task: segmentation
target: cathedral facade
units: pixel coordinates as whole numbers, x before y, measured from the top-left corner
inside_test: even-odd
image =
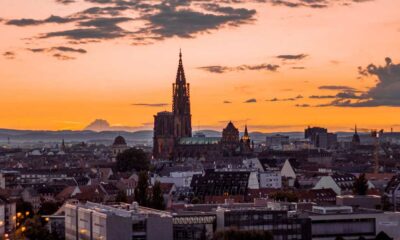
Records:
[[[223,131],[222,137],[205,137],[202,133],[192,137],[192,130],[190,100],[190,85],[187,83],[182,60],[182,54],[180,53],[177,73],[175,82],[173,85],[173,95],[172,112],[166,111],[157,113],[154,117],[153,157],[156,159],[186,159],[191,158],[209,160],[216,160],[220,158],[244,155],[251,155],[253,147],[248,134],[246,125],[244,136],[240,139],[239,135],[239,131],[230,121]]]

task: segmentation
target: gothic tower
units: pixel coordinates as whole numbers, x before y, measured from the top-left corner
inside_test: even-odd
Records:
[[[190,96],[189,85],[186,81],[182,60],[182,54],[180,51],[179,58],[179,64],[176,78],[176,82],[173,85],[173,103],[172,107],[173,107],[172,111],[174,116],[174,137],[177,139],[184,137],[191,137],[192,135],[191,117],[190,104]]]
[[[173,85],[173,97],[172,112],[159,112],[154,117],[154,126],[153,149],[153,154],[154,158],[159,158],[170,159],[174,153],[176,145],[182,137],[191,137],[192,135],[189,88],[189,84],[186,81],[182,60],[182,54],[180,51],[178,69],[175,83]]]

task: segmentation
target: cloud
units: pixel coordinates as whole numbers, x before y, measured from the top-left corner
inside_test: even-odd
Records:
[[[268,64],[262,63],[264,64],[252,65],[242,65],[234,67],[222,66],[217,65],[211,66],[205,66],[197,68],[208,72],[220,74],[228,72],[237,71],[266,71],[275,72],[279,69],[279,65],[272,64]]]
[[[34,19],[29,19],[25,18],[19,19],[14,19],[6,21],[5,25],[12,25],[20,27],[33,26],[51,23],[62,24],[73,22],[83,19],[82,17],[62,17],[54,15],[51,15],[51,16],[45,19],[40,20]]]
[[[117,24],[133,20],[130,18],[120,17],[118,18],[97,18],[85,21],[79,23],[80,28],[69,30],[50,32],[45,34],[41,36],[41,38],[64,37],[68,39],[76,40],[89,39],[104,39],[102,40],[119,38],[127,36],[130,33],[117,25]]]
[[[130,105],[135,106],[150,107],[164,107],[170,105],[166,103],[135,103]]]
[[[285,61],[288,60],[302,60],[308,56],[307,54],[298,54],[296,55],[279,55],[275,57],[277,58]]]
[[[57,54],[53,54],[53,57],[58,58],[56,59],[64,61],[69,60],[73,60],[76,58],[74,57],[73,57],[59,53],[55,53]]]
[[[15,59],[16,55],[15,52],[9,51],[7,51],[2,54],[5,58],[10,60]]]
[[[317,105],[321,107],[329,106],[346,107],[374,107],[383,106],[400,107],[400,64],[393,63],[391,59],[387,57],[385,60],[386,64],[382,66],[378,66],[374,64],[371,64],[364,68],[359,66],[359,74],[365,77],[376,77],[377,82],[375,86],[364,92],[358,95],[353,92],[344,92],[336,94],[336,99],[329,103]]]
[[[255,103],[258,101],[254,98],[250,98],[252,99],[249,99],[243,102],[244,103]]]
[[[301,107],[305,108],[306,107],[310,107],[310,105],[308,104],[298,104],[294,105],[297,107]]]
[[[336,96],[334,95],[312,95],[308,97],[311,99],[327,99],[336,98]]]
[[[280,6],[292,8],[298,8],[303,7],[316,9],[320,9],[334,6],[336,3],[336,5],[347,6],[351,5],[353,3],[360,3],[364,2],[373,1],[374,0],[269,0],[270,3],[275,6]]]
[[[296,101],[296,100],[304,98],[302,95],[297,95],[299,96],[288,98],[284,98],[280,99],[275,97],[271,99],[266,100],[266,101],[271,102],[277,102],[292,101]]]
[[[292,69],[299,70],[303,70],[307,68],[303,67],[292,67]]]
[[[77,53],[84,54],[88,52],[86,50],[81,48],[77,49],[69,47],[61,46],[57,47],[54,47],[50,49],[64,52],[68,52]]]
[[[228,67],[222,66],[203,66],[205,67],[201,67],[197,68],[199,69],[213,73],[220,73],[218,74],[224,73],[232,70]]]
[[[54,0],[58,3],[63,4],[67,5],[68,4],[73,3],[76,1],[74,0]]]
[[[50,52],[55,51],[64,52],[77,53],[84,54],[88,52],[84,49],[80,48],[74,48],[63,46],[56,46],[58,47],[44,48],[30,48],[26,49],[28,50],[35,53],[46,52]]]
[[[75,59],[75,57],[66,55],[66,53],[77,54],[85,54],[88,52],[84,49],[80,48],[75,48],[64,46],[55,46],[57,47],[43,48],[27,48],[27,50],[32,52],[35,53],[53,53],[51,56],[58,59],[59,60],[71,60]]]
[[[119,39],[123,39],[132,45],[141,45],[150,44],[170,38],[176,37],[181,38],[194,38],[202,34],[209,34],[224,28],[231,28],[254,23],[257,19],[257,8],[267,4],[274,6],[321,8],[337,5],[347,5],[358,2],[365,2],[361,0],[220,0],[163,0],[159,1],[149,0],[70,0],[54,0],[57,4],[66,5],[85,1],[88,7],[65,16],[50,15],[48,18],[40,19],[24,18],[3,20],[4,24],[20,27],[36,26],[46,24],[54,24],[54,31],[44,32],[31,38],[37,41],[42,41],[46,38],[60,38],[76,44],[80,44]],[[297,55],[280,55],[281,59],[298,60],[305,57],[305,53]],[[130,21],[134,21],[135,25],[122,24]],[[68,28],[59,26],[68,24]],[[218,72],[218,68],[214,68],[214,72]],[[250,2],[254,5],[244,5]],[[127,30],[133,26],[134,30]],[[131,16],[131,19],[123,16]]]
[[[222,102],[225,104],[231,104],[233,102],[229,101],[226,100]]]
[[[345,91],[356,91],[356,89],[348,86],[336,85],[323,85],[325,86],[320,86],[319,89],[322,90],[333,90],[338,91],[336,90]]]
[[[178,9],[172,4],[162,4],[158,6],[159,12],[145,16],[144,19],[149,22],[149,26],[143,29],[146,32],[154,34],[161,37],[166,38],[177,36],[183,38],[193,38],[197,33],[208,32],[211,30],[215,30],[225,25],[238,27],[237,26],[250,23],[254,21],[255,10],[251,10],[244,8],[222,7],[217,4],[206,4],[202,5],[203,9],[211,12],[212,13],[207,13],[190,9]]]

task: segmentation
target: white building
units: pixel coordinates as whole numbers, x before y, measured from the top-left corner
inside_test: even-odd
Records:
[[[278,171],[267,171],[263,172],[260,172],[259,174],[260,188],[271,188],[278,189],[282,187],[282,180],[281,173]]]
[[[190,187],[190,184],[194,175],[198,174],[202,174],[202,172],[200,171],[189,171],[185,172],[171,172],[169,176],[156,176],[152,177],[151,181],[153,185],[155,181],[158,181],[162,183],[171,183],[175,184],[176,187]]]
[[[308,212],[308,217],[311,218],[312,228],[312,240],[333,240],[340,236],[348,240],[352,239],[357,240],[361,235],[367,239],[374,239],[376,235],[382,231],[394,239],[400,239],[400,231],[397,230],[400,226],[400,212],[385,212],[378,210],[370,209],[354,208],[347,206],[314,206],[311,212]]]
[[[326,176],[322,176],[313,189],[325,189],[330,188],[335,191],[336,194],[339,195],[345,194],[352,193],[353,189],[353,185],[356,178],[354,175],[350,174],[332,174],[334,175]],[[373,188],[373,185],[368,181],[369,188]]]
[[[295,179],[296,177],[295,171],[294,170],[289,161],[290,160],[286,160],[281,170],[281,176],[284,177]]]
[[[10,202],[4,198],[0,198],[0,236],[4,236],[4,234],[12,232],[16,227],[16,203],[14,202]]]
[[[173,239],[172,217],[170,213],[162,211],[140,207],[136,204],[122,204],[111,206],[88,202],[84,205],[74,204],[65,204],[65,240],[72,240],[94,239],[111,240],[128,240],[137,239],[156,240],[160,239],[171,240]]]

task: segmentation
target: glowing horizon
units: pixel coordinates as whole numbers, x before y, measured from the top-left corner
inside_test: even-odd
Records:
[[[175,80],[179,49],[182,48],[186,78],[190,84],[193,130],[206,129],[221,130],[230,119],[241,129],[247,123],[251,131],[273,132],[280,131],[301,131],[308,125],[325,127],[332,131],[350,131],[355,124],[364,129],[386,129],[400,127],[400,57],[400,17],[398,13],[400,2],[389,0],[375,0],[363,1],[343,0],[309,1],[295,0],[258,2],[250,0],[222,3],[215,1],[141,1],[142,5],[130,0],[89,1],[85,0],[68,1],[58,0],[5,0],[0,3],[0,29],[3,37],[0,43],[0,107],[0,128],[42,130],[81,130],[96,119],[105,119],[113,126],[128,127],[135,129],[151,129],[154,114],[171,108],[172,84]]]

